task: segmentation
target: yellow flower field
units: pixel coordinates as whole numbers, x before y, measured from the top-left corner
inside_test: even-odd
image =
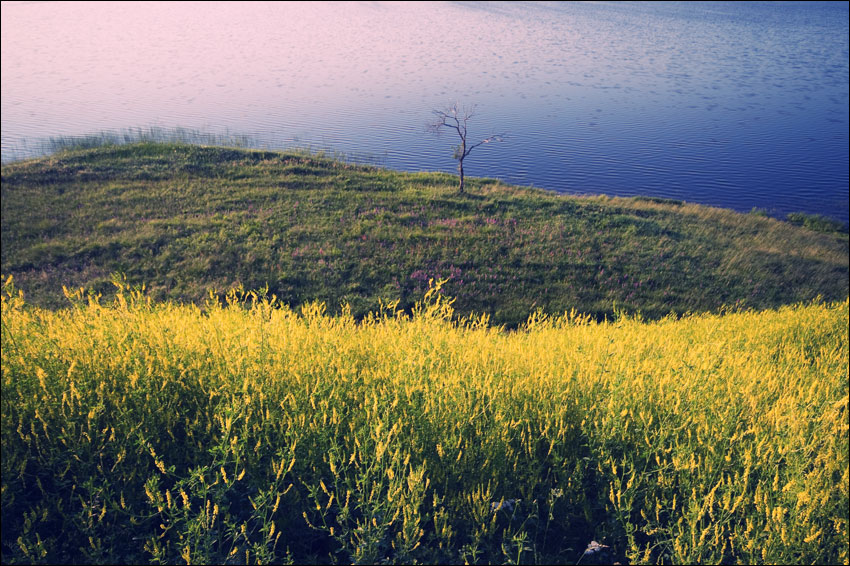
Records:
[[[232,292],[223,305],[212,297],[204,307],[154,303],[123,285],[113,306],[69,291],[74,308],[52,312],[29,307],[8,280],[2,306],[2,562],[174,563],[337,562],[577,563],[591,539],[608,546],[614,560],[633,563],[848,563],[848,302],[798,305],[771,311],[692,315],[649,322],[630,316],[599,323],[572,312],[556,318],[535,314],[515,333],[491,327],[484,318],[457,320],[437,284],[410,316],[389,306],[365,320],[326,315],[321,304],[295,312],[260,294]]]

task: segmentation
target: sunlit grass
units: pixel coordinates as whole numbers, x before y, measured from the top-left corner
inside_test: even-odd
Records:
[[[575,563],[591,539],[611,546],[617,560],[654,563],[848,563],[848,301],[645,321],[627,317],[600,323],[573,312],[554,318],[536,314],[513,333],[492,328],[485,317],[458,317],[440,290],[432,288],[409,316],[390,305],[358,322],[348,314],[330,316],[319,303],[292,310],[256,293],[231,292],[224,304],[212,298],[203,307],[154,302],[118,281],[119,292],[112,306],[70,291],[73,308],[53,312],[27,306],[8,281],[2,305],[2,562],[69,562],[244,563],[283,561],[337,563],[415,562]]]

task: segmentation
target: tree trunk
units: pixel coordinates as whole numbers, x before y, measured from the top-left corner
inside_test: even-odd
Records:
[[[460,178],[459,189],[459,193],[462,194],[464,193],[464,173],[462,161],[461,159],[459,162],[459,174]]]

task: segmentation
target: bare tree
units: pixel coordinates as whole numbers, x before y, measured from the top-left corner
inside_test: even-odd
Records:
[[[461,139],[461,144],[455,147],[454,158],[458,160],[458,168],[460,179],[459,192],[464,194],[464,173],[463,162],[473,149],[481,145],[496,141],[504,141],[504,134],[490,136],[476,143],[469,144],[468,137],[467,122],[474,114],[475,107],[459,107],[458,102],[443,110],[434,110],[435,119],[427,124],[427,130],[438,135],[444,127],[455,130]]]

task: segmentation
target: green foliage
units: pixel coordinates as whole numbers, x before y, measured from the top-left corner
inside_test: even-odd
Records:
[[[791,213],[787,215],[787,220],[793,224],[805,226],[805,227],[818,232],[841,232],[845,233],[849,230],[847,225],[838,221],[828,218],[822,215],[815,214],[815,215],[799,212],[797,213]]]
[[[348,312],[330,317],[322,304],[305,305],[297,313],[263,292],[231,291],[221,298],[211,295],[202,307],[157,302],[116,275],[111,306],[95,294],[65,289],[73,307],[53,312],[27,305],[9,278],[2,299],[2,461],[2,534],[0,554],[3,563],[505,563],[577,563],[589,541],[601,541],[620,563],[848,563],[848,302],[806,304],[769,311],[695,315],[649,322],[626,316],[600,323],[576,312],[554,318],[538,310],[515,332],[493,330],[484,317],[458,317],[440,280],[408,316],[391,303],[357,323]]]

